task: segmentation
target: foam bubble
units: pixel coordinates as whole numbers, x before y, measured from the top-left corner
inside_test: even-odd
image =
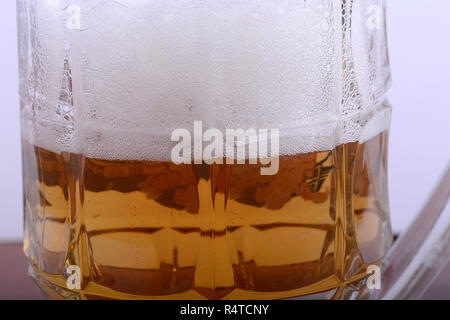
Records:
[[[71,18],[49,0],[26,1],[34,10],[26,10],[21,19],[22,30],[28,37],[21,42],[23,120],[31,128],[23,134],[34,143],[56,151],[70,151],[106,159],[148,159],[169,160],[172,143],[170,139],[172,131],[179,128],[193,129],[193,121],[203,121],[205,128],[279,129],[282,137],[280,148],[282,155],[331,149],[338,144],[367,139],[388,127],[389,117],[383,102],[389,81],[389,71],[385,49],[384,29],[368,29],[366,25],[367,5],[383,5],[381,0],[366,0],[354,8],[352,18],[347,12],[343,21],[354,20],[351,38],[343,27],[341,1],[333,0],[300,1],[296,0],[239,1],[199,0],[143,0],[89,1],[80,7],[81,29],[67,29],[66,20]]]

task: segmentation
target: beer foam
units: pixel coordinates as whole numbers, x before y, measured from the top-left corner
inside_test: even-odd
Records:
[[[25,35],[20,41],[22,119],[25,126],[23,136],[31,142],[54,151],[68,151],[105,159],[146,159],[169,160],[173,144],[170,138],[173,131],[182,127],[192,132],[194,121],[202,121],[206,129],[280,129],[280,154],[291,154],[329,150],[337,145],[355,141],[365,141],[389,127],[389,109],[383,102],[390,78],[382,11],[371,29],[367,22],[368,6],[385,6],[382,0],[365,0],[351,8],[343,8],[340,0],[299,1],[295,0],[227,0],[164,0],[93,0],[88,2],[44,0],[19,2],[21,33]]]

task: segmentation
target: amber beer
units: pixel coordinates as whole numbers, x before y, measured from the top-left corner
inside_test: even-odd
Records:
[[[260,175],[260,165],[174,164],[170,162],[96,159],[69,152],[57,153],[23,141],[25,200],[25,248],[33,270],[32,274],[51,298],[176,299],[275,299],[307,296],[320,293],[317,297],[330,298],[346,298],[347,288],[351,286],[353,294],[364,287],[367,265],[379,263],[391,241],[387,208],[386,177],[386,149],[387,133],[383,132],[363,143],[347,143],[328,151],[280,157],[279,172],[272,176]],[[81,290],[68,290],[66,268],[71,265],[79,266],[82,272]]]

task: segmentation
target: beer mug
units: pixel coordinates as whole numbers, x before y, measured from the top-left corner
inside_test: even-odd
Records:
[[[393,288],[392,260],[384,259],[393,242],[389,216],[386,159],[391,108],[385,97],[391,81],[387,49],[384,0],[307,0],[303,1],[137,0],[18,0],[20,59],[20,84],[24,185],[24,249],[30,264],[30,275],[49,298],[82,299],[286,299],[290,298],[355,299],[385,296],[381,284]],[[432,225],[418,233],[425,237]]]

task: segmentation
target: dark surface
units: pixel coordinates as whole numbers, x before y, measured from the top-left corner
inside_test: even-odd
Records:
[[[0,244],[0,300],[9,299],[22,299],[31,300],[42,299],[45,297],[31,279],[28,278],[28,264],[22,250],[22,244]]]
[[[22,244],[0,244],[0,300],[10,299],[18,299],[37,300],[45,298],[33,281],[28,278],[27,273],[28,265],[22,251]],[[423,299],[450,299],[450,264],[441,274],[425,295]]]

